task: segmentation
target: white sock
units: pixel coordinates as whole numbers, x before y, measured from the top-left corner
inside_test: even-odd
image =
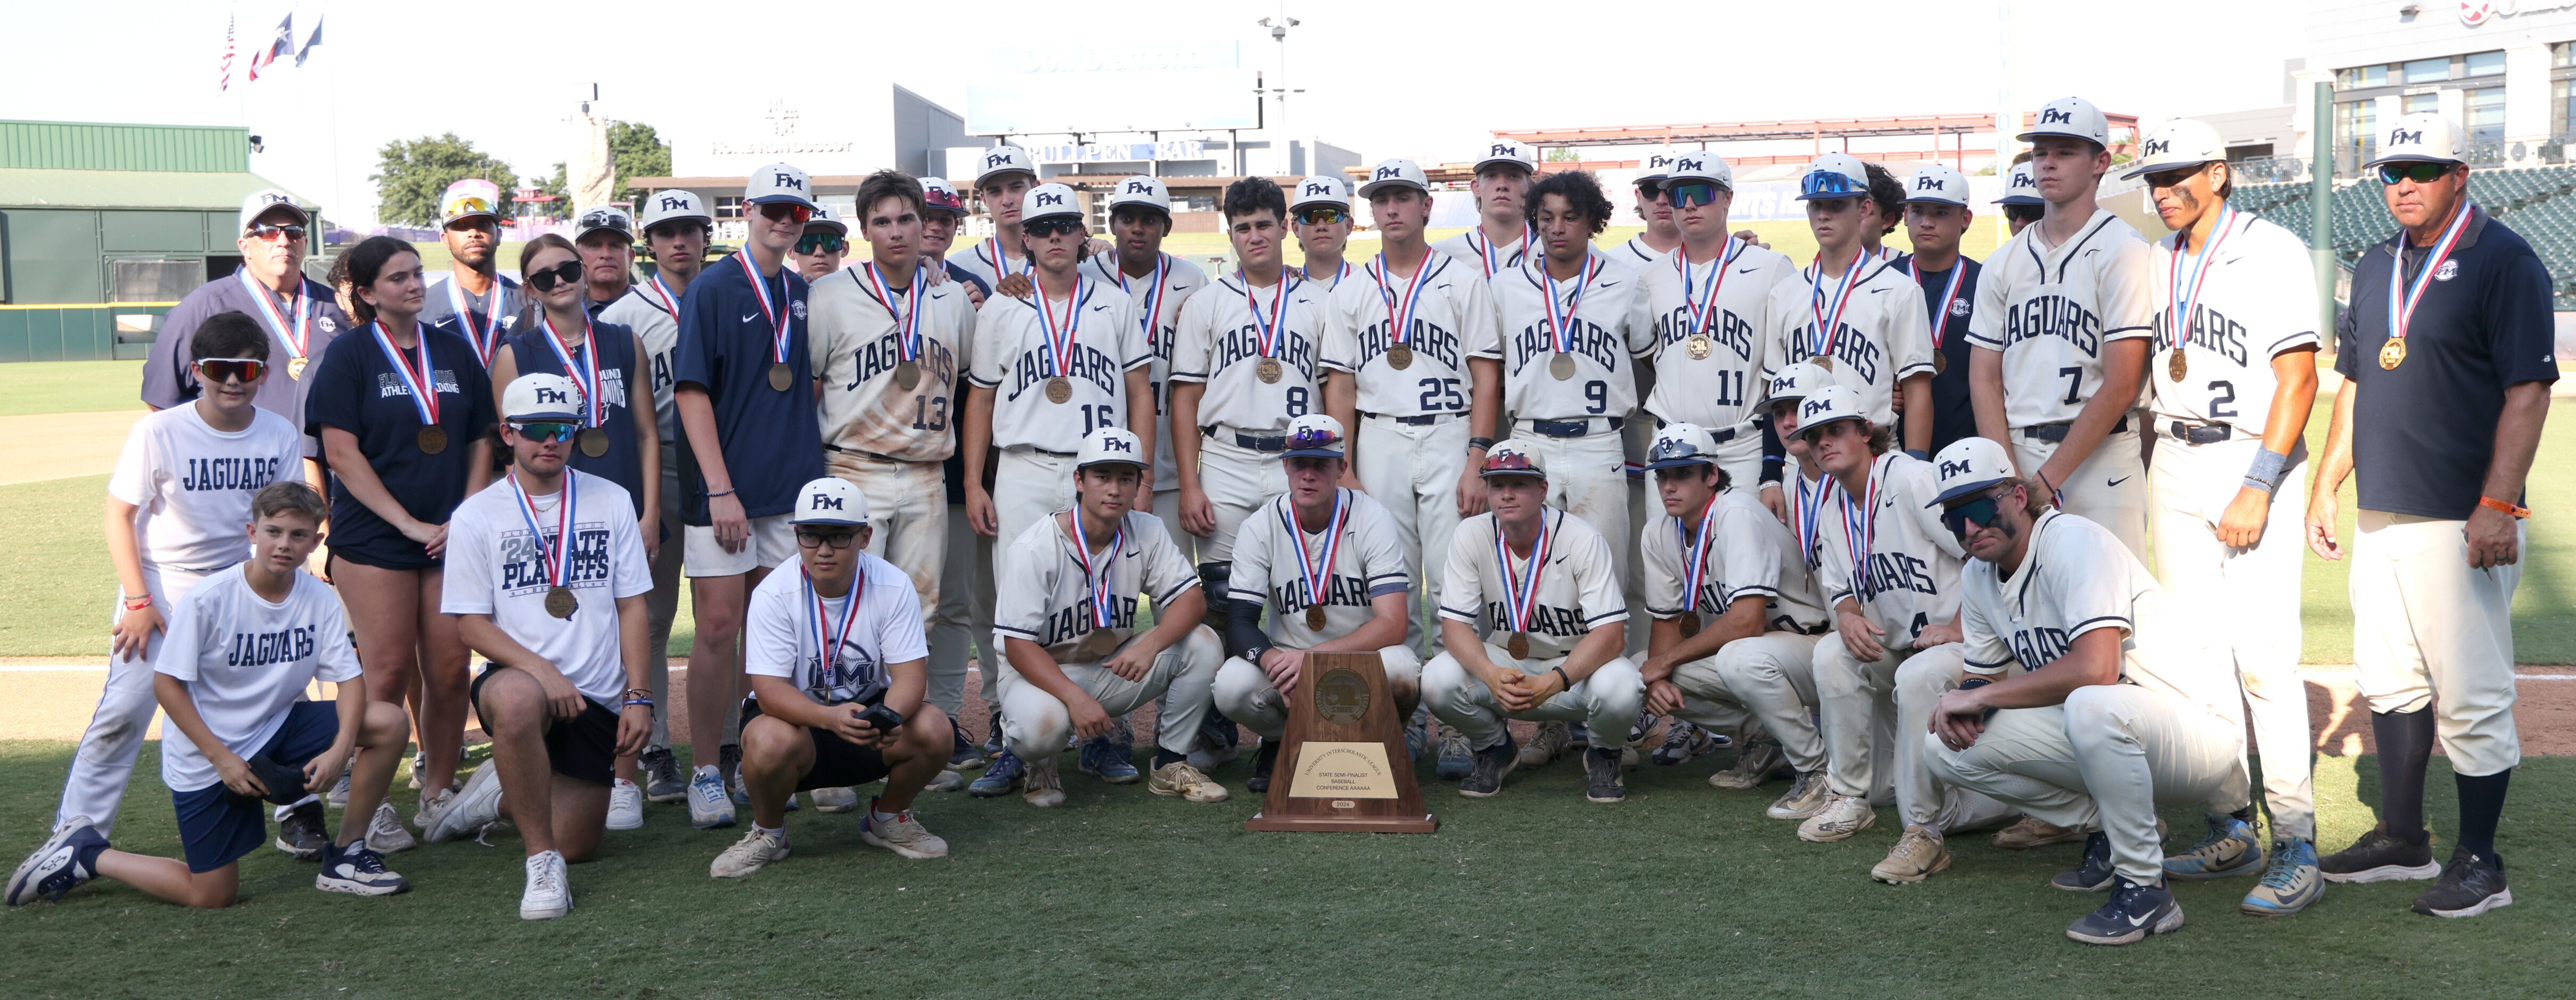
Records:
[[[713,765],[699,765],[693,769],[693,773],[697,775],[716,776],[719,770]]]
[[[869,812],[873,823],[892,823],[899,819],[901,813],[890,814],[877,810],[872,806]]]

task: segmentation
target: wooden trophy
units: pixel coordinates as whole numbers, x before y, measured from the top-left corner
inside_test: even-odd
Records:
[[[1438,821],[1426,811],[1378,653],[1308,653],[1295,690],[1290,693],[1284,743],[1277,758],[1264,809],[1245,822],[1246,829],[1257,831],[1355,831],[1405,833],[1434,833]]]

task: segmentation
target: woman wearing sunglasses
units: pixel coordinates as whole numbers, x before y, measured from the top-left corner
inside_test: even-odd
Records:
[[[398,703],[408,695],[422,755],[414,766],[425,797],[417,821],[425,828],[451,797],[466,712],[468,654],[453,619],[439,614],[448,521],[459,502],[490,479],[491,460],[486,434],[496,420],[489,384],[471,343],[419,320],[425,297],[420,256],[408,243],[381,235],[346,252],[354,318],[364,325],[331,344],[318,369],[307,406],[334,478],[330,523],[330,574],[349,613],[371,698]]]

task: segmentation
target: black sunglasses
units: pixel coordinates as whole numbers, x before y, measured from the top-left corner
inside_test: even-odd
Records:
[[[810,549],[825,546],[836,550],[849,548],[855,540],[856,533],[853,529],[825,532],[798,531],[796,537],[800,547]]]
[[[1087,232],[1087,224],[1079,217],[1060,216],[1053,216],[1024,222],[1024,231],[1027,235],[1040,238],[1047,238],[1060,234],[1078,234]]]
[[[551,292],[559,286],[580,281],[583,266],[577,261],[566,261],[556,267],[528,274],[524,277],[528,284],[539,292]]]
[[[848,244],[844,237],[828,233],[810,233],[801,237],[796,246],[796,252],[803,255],[812,255],[818,253],[842,253]]]
[[[305,238],[306,232],[305,226],[289,224],[285,225],[261,223],[249,227],[246,231],[249,236],[264,240],[286,239],[291,240],[299,240]]]
[[[2383,185],[2394,185],[2404,180],[2410,180],[2419,184],[2429,183],[2449,173],[2453,168],[2453,164],[2442,162],[2412,161],[2382,163],[2378,168],[2378,175]]]
[[[1964,540],[1970,523],[1980,528],[1991,527],[2001,516],[2002,510],[1998,498],[1989,494],[1944,510],[1941,516],[1941,522],[1954,536]]]

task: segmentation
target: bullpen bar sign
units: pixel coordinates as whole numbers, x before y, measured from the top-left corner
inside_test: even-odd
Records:
[[[1031,153],[1038,162],[1048,164],[1203,160],[1208,158],[1205,140],[1177,140],[1151,143],[1097,143],[1042,145],[1029,147]]]

